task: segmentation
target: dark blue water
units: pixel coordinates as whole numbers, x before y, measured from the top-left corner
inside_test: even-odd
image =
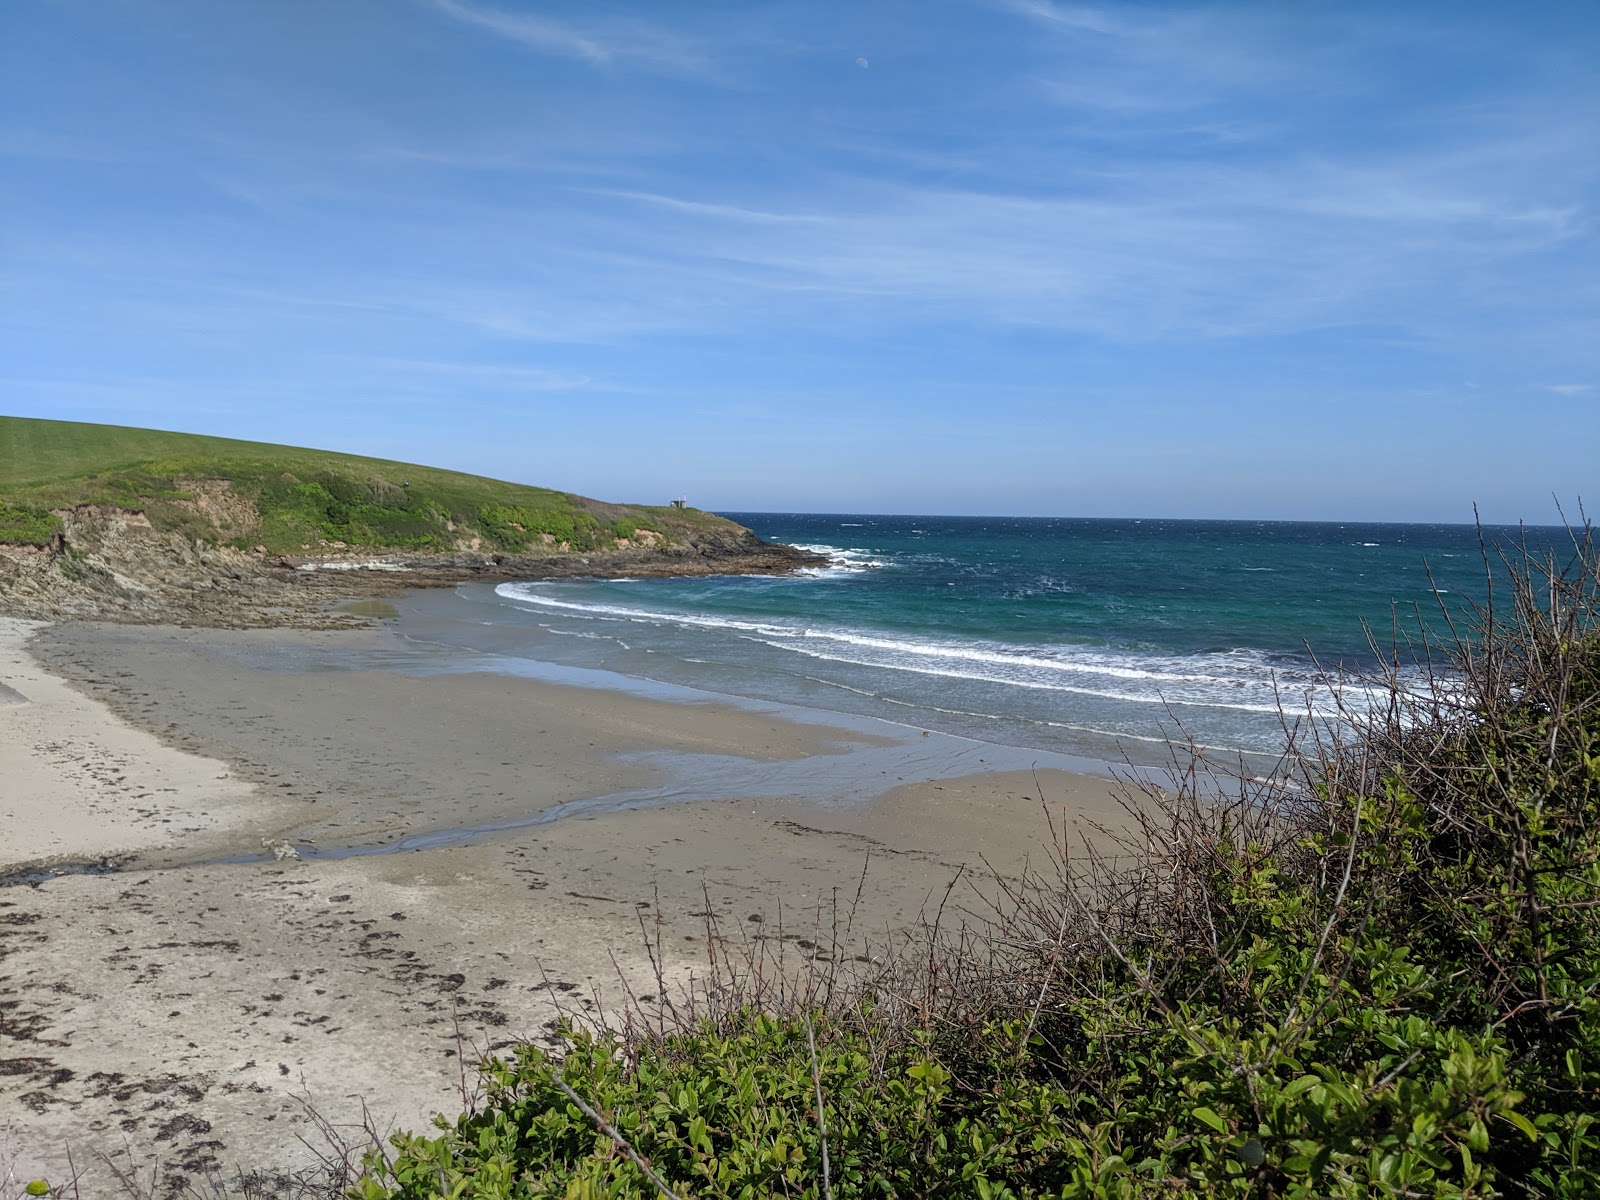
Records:
[[[1213,749],[1271,755],[1283,744],[1281,715],[1333,717],[1341,705],[1317,667],[1370,669],[1369,627],[1387,647],[1396,615],[1413,632],[1420,620],[1441,628],[1440,604],[1461,609],[1485,591],[1478,531],[1469,526],[918,517],[729,513],[764,537],[814,548],[829,564],[800,576],[517,583],[496,588],[485,621],[522,630],[519,653],[574,665],[598,667],[724,693],[868,715],[1007,744],[1113,759],[1161,760],[1164,740],[1181,732]],[[1559,547],[1564,531],[1490,529],[1485,536]],[[1344,704],[1361,707],[1359,689],[1342,693]]]

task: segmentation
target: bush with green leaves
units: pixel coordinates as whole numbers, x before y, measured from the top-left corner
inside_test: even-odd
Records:
[[[0,544],[14,544],[41,547],[47,546],[61,529],[61,523],[50,512],[30,506],[12,505],[0,500]]]
[[[498,549],[517,551],[541,544],[546,536],[556,544],[564,543],[574,550],[592,549],[602,529],[598,519],[591,514],[575,510],[524,506],[486,505],[477,511],[477,524],[484,536]]]
[[[428,1137],[400,1135],[351,1192],[361,1200],[437,1197],[894,1197],[1600,1197],[1600,644],[1595,546],[1586,528],[1566,568],[1509,558],[1473,631],[1448,645],[1455,667],[1417,689],[1396,669],[1383,681],[1389,705],[1353,726],[1312,730],[1273,777],[1219,791],[1194,772],[1130,802],[1131,831],[1077,848],[1059,841],[1056,869],[1007,886],[987,927],[950,936],[935,927],[870,976],[779,982],[752,1002],[749,986],[717,987],[720,1003],[627,1035],[568,1031],[560,1059],[529,1048],[485,1064],[486,1102]],[[854,961],[840,944],[821,958]]]
[[[444,519],[420,497],[375,480],[364,483],[331,473],[322,473],[312,479],[281,478],[264,482],[258,499],[264,535],[275,544],[305,539],[340,541],[350,545],[384,545],[413,548],[446,546]]]

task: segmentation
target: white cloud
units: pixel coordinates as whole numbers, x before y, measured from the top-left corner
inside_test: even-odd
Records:
[[[1577,209],[1538,203],[1500,186],[1496,170],[1516,174],[1521,145],[1507,145],[1498,156],[1482,149],[1468,171],[1452,153],[1339,162],[1293,160],[1225,166],[1209,161],[1160,164],[1073,181],[1045,195],[857,181],[798,210],[770,204],[758,208],[644,192],[607,192],[624,203],[647,204],[662,214],[627,251],[676,278],[705,280],[715,291],[893,299],[904,315],[933,307],[1004,323],[1049,326],[1138,341],[1169,334],[1208,336],[1302,330],[1340,323],[1377,321],[1408,329],[1460,304],[1499,298],[1487,288],[1517,256],[1538,253],[1582,236],[1589,224]],[[618,221],[611,234],[627,244],[629,221]]]
[[[671,196],[639,191],[600,189],[588,189],[591,194],[609,196],[654,205],[680,213],[754,223],[811,224],[823,222],[827,218],[809,214],[766,211],[728,204],[686,200]]]
[[[601,66],[620,59],[634,59],[678,70],[692,69],[701,65],[701,57],[684,38],[637,20],[615,20],[595,28],[584,28],[539,16],[472,5],[455,0],[434,0],[437,9],[453,18],[540,51]]]
[[[1057,3],[1052,0],[1002,0],[1002,7],[1056,29],[1082,30],[1103,34],[1117,33],[1118,27],[1105,11],[1087,6]]]
[[[129,156],[125,148],[99,144],[75,137],[67,137],[24,128],[0,129],[0,157],[49,159],[90,164],[112,164],[126,162]]]
[[[515,391],[569,391],[588,387],[593,381],[590,376],[575,372],[502,364],[378,356],[349,356],[344,361],[385,371],[467,380],[483,385]]]

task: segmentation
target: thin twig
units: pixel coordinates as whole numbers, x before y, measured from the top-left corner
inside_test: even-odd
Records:
[[[573,1090],[559,1074],[551,1074],[552,1081],[647,1177],[661,1194],[671,1200],[680,1199],[657,1174],[648,1163],[612,1125]]]
[[[805,1020],[817,1106],[817,1118],[821,1144],[822,1171],[825,1200],[832,1200],[829,1153],[819,1066],[811,1017],[807,1012]]]

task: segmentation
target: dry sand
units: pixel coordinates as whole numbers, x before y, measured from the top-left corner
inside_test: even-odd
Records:
[[[171,749],[154,735],[118,721],[33,661],[23,646],[39,624],[0,617],[0,801],[0,871],[9,863],[46,862],[55,858],[90,859],[112,857],[166,845],[179,838],[196,845],[221,844],[242,823],[260,819],[293,820],[289,805],[264,803],[249,784],[233,776],[227,763]]]
[[[84,1195],[107,1192],[107,1154],[172,1187],[208,1171],[283,1170],[307,1164],[319,1139],[302,1100],[340,1127],[359,1122],[364,1104],[378,1126],[422,1127],[431,1113],[461,1109],[462,1059],[517,1038],[547,1038],[557,1011],[591,1012],[619,1001],[624,977],[638,994],[654,992],[641,929],[661,940],[671,982],[703,963],[707,901],[726,927],[800,936],[855,895],[870,857],[855,927],[863,935],[905,926],[962,874],[954,905],[981,909],[990,868],[1009,874],[1039,850],[1046,830],[1040,799],[1071,820],[1117,821],[1108,781],[1054,771],[921,781],[848,806],[808,804],[803,796],[676,803],[575,817],[501,832],[467,845],[364,857],[216,863],[225,853],[259,851],[262,837],[285,835],[307,847],[376,846],[429,830],[492,822],[651,784],[655,770],[618,754],[666,750],[737,756],[757,779],[765,764],[835,764],[874,735],[726,705],[674,703],[483,674],[415,678],[380,670],[270,673],[257,669],[264,653],[378,644],[378,634],[209,631],[0,624],[0,683],[26,699],[0,706],[0,871],[45,859],[133,855],[125,869],[0,889],[0,1174],[63,1176],[67,1149],[87,1176]]]

